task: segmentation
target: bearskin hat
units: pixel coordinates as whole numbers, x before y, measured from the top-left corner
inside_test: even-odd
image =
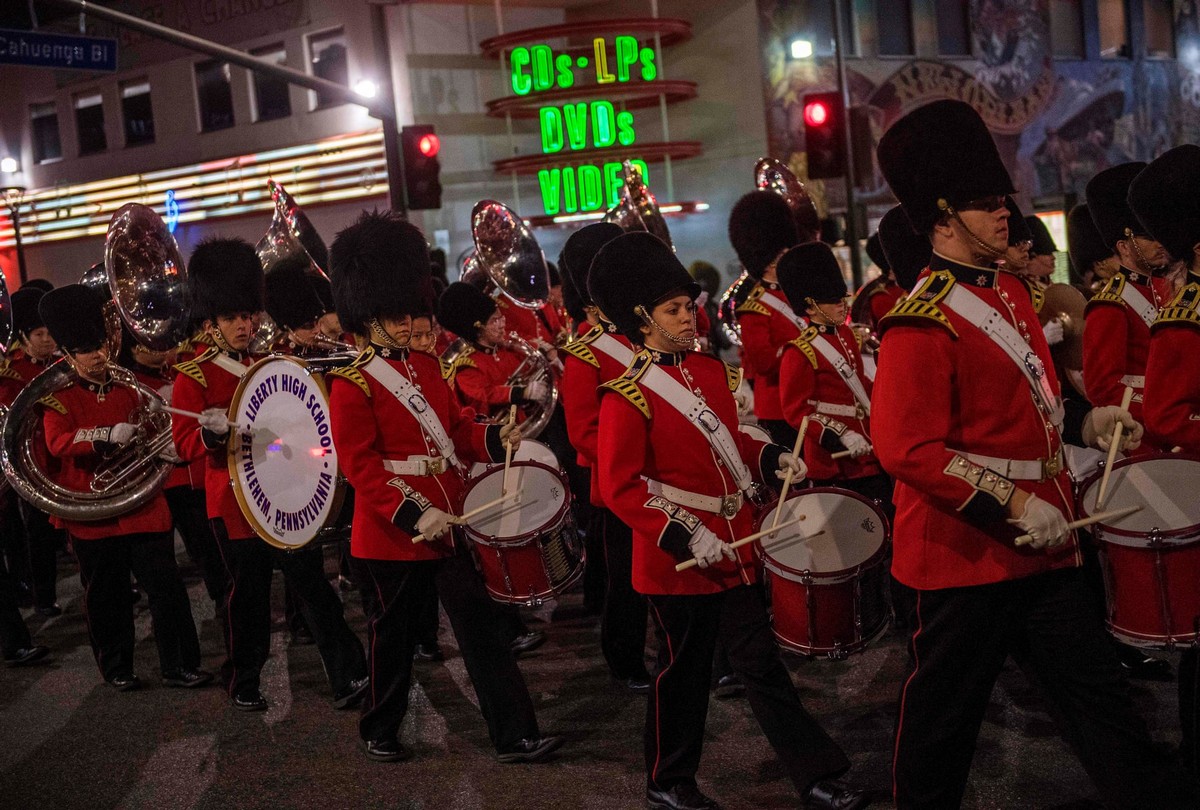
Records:
[[[1097,228],[1088,204],[1080,204],[1072,208],[1067,217],[1068,256],[1075,272],[1081,276],[1090,271],[1095,263],[1111,258],[1114,254],[1114,250],[1106,245]]]
[[[640,344],[644,341],[640,328],[645,321],[636,309],[641,306],[647,314],[660,302],[673,294],[686,294],[694,299],[701,293],[700,286],[693,280],[669,246],[648,232],[629,232],[607,242],[596,255],[588,281],[590,295],[607,319],[630,340]]]
[[[1186,144],[1169,150],[1150,163],[1131,183],[1128,194],[1128,203],[1144,229],[1167,250],[1173,260],[1187,262],[1189,266],[1193,263],[1195,245],[1200,242],[1200,201],[1195,197],[1200,179],[1200,145]]]
[[[1016,246],[1033,242],[1033,237],[1026,223],[1023,213],[1013,198],[1009,195],[1006,199],[1006,206],[1010,215],[1008,219],[1008,246]]]
[[[13,328],[18,337],[27,338],[34,330],[46,326],[39,312],[39,302],[46,292],[39,287],[31,286],[27,283],[11,295],[11,299],[13,319]]]
[[[915,232],[909,219],[902,206],[895,206],[882,216],[878,229],[881,245],[887,257],[889,264],[899,286],[908,292],[913,289],[920,274],[929,264],[932,253],[932,246],[927,235]]]
[[[323,303],[314,283],[318,277],[307,256],[286,258],[275,263],[266,275],[265,292],[265,303],[266,311],[279,327],[286,329],[294,329],[317,320],[328,311]]]
[[[1032,243],[1030,251],[1032,256],[1054,255],[1057,251],[1057,247],[1047,227],[1040,217],[1032,214],[1024,218],[1028,230],[1031,235]]]
[[[427,243],[420,229],[390,211],[363,212],[355,223],[338,233],[330,249],[332,291],[338,315],[344,330],[366,336],[372,319],[398,319],[429,309],[432,296],[430,261]]]
[[[69,353],[93,351],[106,344],[108,336],[103,309],[105,299],[94,290],[81,284],[72,284],[44,293],[39,302],[40,315],[55,341],[62,350]]]
[[[464,339],[474,342],[478,339],[481,330],[497,309],[496,301],[469,283],[463,282],[454,282],[447,287],[438,302],[437,315],[438,323]]]
[[[26,288],[41,290],[43,292],[48,292],[55,289],[55,285],[47,279],[43,278],[34,278],[25,282],[22,286]]]
[[[208,320],[243,312],[256,313],[263,310],[264,278],[262,265],[253,246],[243,239],[214,237],[202,241],[192,253],[188,265],[189,284],[192,292],[193,315],[198,321]]]
[[[791,209],[783,197],[773,191],[757,190],[742,196],[734,206],[731,212],[728,227],[729,239],[741,263],[748,273],[756,278],[761,278],[767,267],[785,250],[797,244],[799,237]]]
[[[1131,209],[1127,200],[1131,183],[1147,164],[1143,162],[1130,162],[1115,166],[1100,172],[1086,184],[1086,201],[1096,227],[1104,243],[1110,250],[1110,254],[1115,252],[1117,242],[1126,239],[1126,228],[1135,235],[1146,236],[1146,232]]]
[[[866,245],[866,252],[870,260],[886,275],[891,269],[881,243],[878,231],[868,238]]]
[[[559,263],[565,278],[564,287],[564,298],[568,289],[572,289],[584,306],[592,303],[588,289],[588,276],[595,257],[603,245],[625,232],[621,227],[613,223],[597,222],[578,229],[567,239],[561,254]]]
[[[829,303],[839,301],[849,293],[839,262],[829,246],[822,242],[815,241],[802,244],[789,249],[778,262],[776,270],[780,285],[795,311],[800,314],[807,308],[809,299],[817,303]]]

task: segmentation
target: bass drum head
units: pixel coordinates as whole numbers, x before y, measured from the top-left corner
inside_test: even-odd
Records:
[[[764,442],[773,443],[774,441],[768,432],[757,424],[738,424],[738,430],[757,440]]]
[[[1083,485],[1079,502],[1080,511],[1087,515],[1138,506],[1140,510],[1125,517],[1098,524],[1105,541],[1124,545],[1147,546],[1150,533],[1157,532],[1165,542],[1184,543],[1194,541],[1200,534],[1200,459],[1173,454],[1160,456],[1125,458],[1114,464],[1110,475],[1103,507],[1097,511],[1096,504],[1101,476],[1097,475]]]
[[[228,467],[238,504],[250,525],[263,540],[278,548],[292,549],[304,546],[316,537],[325,524],[338,513],[341,497],[338,473],[338,458],[331,436],[329,400],[322,381],[299,358],[270,357],[253,364],[242,378],[234,394],[229,412],[231,420],[243,429],[234,428],[229,446]]]
[[[509,470],[510,488],[519,495],[497,505],[470,519],[466,526],[468,533],[477,540],[489,538],[515,538],[535,535],[556,524],[569,505],[569,490],[561,472],[534,461],[514,461]],[[470,482],[463,502],[462,513],[466,514],[501,497],[503,489],[504,475],[503,465],[488,469]]]
[[[513,461],[534,461],[556,470],[560,470],[561,466],[552,450],[544,443],[531,439],[523,439],[513,454]],[[482,474],[487,468],[495,464],[477,463],[472,466],[470,477],[475,478]]]
[[[875,505],[856,493],[835,488],[817,488],[791,493],[782,508],[781,525],[804,515],[806,520],[782,530],[775,538],[765,537],[761,541],[764,560],[783,576],[799,575],[803,572],[834,577],[853,571],[870,561],[882,551],[888,535],[888,524],[885,516]],[[763,515],[760,521],[760,530],[770,527],[780,506],[778,504]]]

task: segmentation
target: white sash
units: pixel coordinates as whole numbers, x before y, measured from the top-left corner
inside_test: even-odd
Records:
[[[1151,302],[1141,293],[1127,278],[1122,287],[1121,295],[1124,302],[1137,314],[1141,317],[1148,327],[1155,321],[1159,309]]]
[[[729,469],[740,489],[747,492],[753,485],[751,474],[741,457],[735,439],[714,411],[702,400],[658,366],[651,364],[649,368],[637,381],[657,394],[695,426]]]
[[[403,375],[377,354],[361,369],[378,381],[411,413],[438,448],[441,455],[454,465],[458,465],[454,445],[437,416],[422,393]]]
[[[951,309],[961,315],[978,328],[1006,353],[1029,383],[1039,407],[1055,425],[1061,427],[1064,413],[1061,399],[1054,392],[1041,360],[1031,347],[1001,313],[963,285],[955,283],[944,300]]]
[[[624,366],[628,366],[632,362],[634,354],[632,350],[608,333],[604,332],[589,344],[593,349],[598,351]]]
[[[787,317],[790,321],[799,325],[802,323],[786,300],[774,291],[764,287],[764,291],[758,300],[766,306]]]
[[[233,359],[223,352],[218,352],[212,359],[213,363],[237,378],[240,379],[249,371],[249,367]]]
[[[853,394],[856,400],[869,417],[870,414],[870,399],[862,383],[850,362],[833,344],[832,340],[819,333],[820,340],[810,342],[834,368]]]

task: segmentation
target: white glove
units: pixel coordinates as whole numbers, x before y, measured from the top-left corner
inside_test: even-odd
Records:
[[[1124,425],[1120,449],[1122,451],[1135,449],[1139,446],[1144,431],[1142,426],[1132,417],[1131,413],[1116,406],[1097,406],[1087,413],[1082,426],[1082,435],[1086,445],[1108,452],[1112,435],[1118,420]]]
[[[786,475],[790,469],[793,473],[792,482],[797,483],[801,481],[806,477],[808,468],[806,464],[798,457],[789,453],[786,453],[779,456],[778,463],[778,469],[775,474],[781,481],[785,479]]]
[[[850,458],[857,458],[869,454],[872,448],[867,439],[858,432],[852,430],[848,430],[838,438],[842,444],[850,453]]]
[[[229,426],[227,412],[219,408],[210,408],[201,412],[198,421],[201,427],[218,436],[225,436],[229,431]]]
[[[754,397],[753,390],[744,378],[740,382],[738,388],[733,394],[737,407],[737,413],[739,417],[748,416],[753,413],[754,407]]]
[[[159,453],[158,458],[176,464],[183,462],[173,443]]]
[[[535,379],[525,386],[523,393],[524,399],[530,401],[540,401],[548,392],[548,388],[546,383],[540,379]]]
[[[157,393],[163,400],[165,402],[169,404],[171,401],[173,393],[173,383],[169,383],[158,389]]]
[[[1006,520],[1009,524],[1017,526],[1026,534],[1030,535],[1032,539],[1029,545],[1034,549],[1052,548],[1063,544],[1070,533],[1066,520],[1061,511],[1055,507],[1031,494],[1028,498],[1023,514],[1018,518]]]
[[[419,534],[423,535],[428,540],[436,540],[449,531],[452,525],[453,516],[435,507],[428,507],[415,524]]]
[[[126,422],[122,422],[115,425],[110,428],[109,437],[109,441],[114,444],[121,445],[126,445],[134,438],[137,429],[135,425]]]
[[[1043,332],[1049,345],[1053,346],[1063,342],[1065,335],[1064,328],[1062,322],[1056,318],[1049,321],[1043,328]]]
[[[719,562],[723,557],[732,561],[737,559],[736,551],[722,541],[710,530],[701,525],[693,534],[688,547],[700,568],[706,568],[711,564]]]
[[[522,440],[521,425],[515,422],[511,424],[506,423],[502,425],[499,436],[502,443],[506,445],[512,444],[515,450]]]

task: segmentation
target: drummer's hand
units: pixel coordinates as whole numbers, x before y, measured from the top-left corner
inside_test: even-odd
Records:
[[[872,449],[870,444],[866,438],[856,431],[848,430],[838,438],[846,450],[850,452],[850,458],[858,458],[866,455],[870,453]]]
[[[230,428],[227,414],[225,410],[218,408],[210,408],[201,412],[198,421],[202,428],[217,436],[223,436],[229,433]]]
[[[775,475],[781,480],[785,480],[787,474],[790,470],[793,475],[792,479],[793,483],[800,482],[806,477],[808,469],[806,464],[798,457],[789,453],[786,453],[779,456],[778,461],[778,468]]]
[[[501,427],[499,436],[502,443],[506,445],[511,445],[514,449],[521,443],[522,437],[520,424],[514,421],[510,423],[504,423]]]
[[[535,379],[526,385],[523,391],[522,398],[527,401],[539,401],[545,397],[549,390],[546,382],[540,379]]]
[[[416,524],[416,530],[428,540],[436,540],[448,532],[452,525],[453,516],[440,509],[431,506],[422,513]]]
[[[1028,543],[1033,549],[1053,548],[1063,544],[1071,533],[1066,520],[1060,510],[1033,494],[1017,490],[1009,504],[1009,510],[1013,516],[1006,522],[1019,528],[1033,539]]]
[[[1055,318],[1047,322],[1043,327],[1043,331],[1046,339],[1049,346],[1054,346],[1063,342],[1065,335],[1064,327],[1062,323],[1059,319]]]
[[[733,561],[737,559],[736,551],[720,539],[710,529],[700,525],[693,534],[688,547],[700,568],[706,568],[710,565],[719,561],[723,558]]]
[[[734,398],[737,405],[737,413],[739,417],[748,416],[753,412],[754,406],[754,397],[753,390],[745,379],[742,379],[737,388],[733,393]]]
[[[1098,406],[1089,411],[1083,422],[1082,431],[1084,441],[1089,446],[1105,451],[1109,450],[1112,435],[1118,421],[1124,425],[1120,450],[1131,450],[1139,447],[1144,428],[1132,416],[1130,412],[1117,406]]]

